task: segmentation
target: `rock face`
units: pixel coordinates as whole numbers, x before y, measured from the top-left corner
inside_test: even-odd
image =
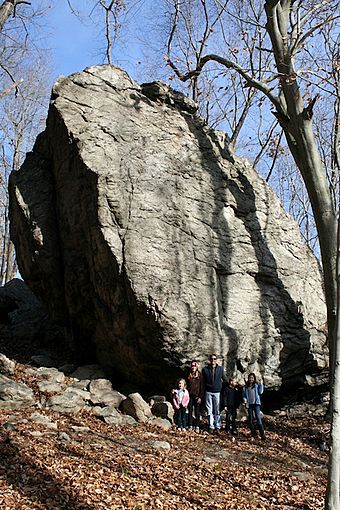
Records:
[[[59,350],[62,346],[63,334],[53,322],[49,320],[47,310],[31,291],[24,281],[17,279],[13,279],[0,288],[0,346],[4,354],[15,357],[16,361],[27,362],[32,353],[32,347],[41,348],[48,345],[50,348],[52,345]],[[47,362],[47,354],[36,355],[36,361],[42,361]],[[57,362],[49,358],[50,367]],[[62,356],[66,357],[65,348]],[[1,359],[0,361],[0,372],[1,370]]]
[[[12,174],[10,181],[12,237],[15,243],[21,275],[32,289],[46,304],[53,318],[64,322],[71,331],[75,349],[90,352],[93,345],[98,361],[114,368],[125,380],[169,388],[189,359],[196,358],[203,362],[215,351],[229,373],[242,374],[250,370],[262,375],[268,387],[278,388],[282,383],[295,382],[325,367],[327,363],[326,339],[323,330],[326,314],[319,268],[314,256],[301,242],[297,226],[287,214],[272,191],[247,162],[232,157],[216,132],[209,130],[195,114],[195,105],[159,82],[139,86],[121,70],[110,66],[98,66],[59,80],[53,90],[46,130],[39,137],[20,171]]]

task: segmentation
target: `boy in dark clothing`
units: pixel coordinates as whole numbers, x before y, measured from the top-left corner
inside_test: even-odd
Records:
[[[242,401],[242,393],[241,389],[237,383],[236,378],[232,377],[229,380],[228,385],[224,388],[223,399],[224,405],[226,409],[226,425],[225,429],[227,433],[231,432],[232,434],[237,435],[237,411]]]

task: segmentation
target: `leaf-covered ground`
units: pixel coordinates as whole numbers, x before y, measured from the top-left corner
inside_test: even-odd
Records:
[[[105,509],[219,509],[322,510],[326,483],[327,454],[320,448],[329,427],[324,421],[310,418],[294,421],[283,418],[266,418],[267,441],[252,440],[245,426],[241,426],[239,438],[234,441],[223,432],[218,436],[190,432],[180,433],[176,431],[164,432],[146,425],[118,429],[107,425],[85,412],[74,417],[51,413],[47,414],[58,426],[58,430],[50,431],[30,420],[31,411],[0,411],[0,506],[1,510],[25,509],[29,510],[42,509],[94,510]],[[168,441],[171,446],[170,450],[156,450],[152,444],[156,441]]]

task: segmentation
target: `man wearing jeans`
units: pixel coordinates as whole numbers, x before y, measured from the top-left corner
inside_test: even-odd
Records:
[[[221,429],[220,402],[220,396],[222,388],[222,383],[227,380],[223,367],[217,364],[217,358],[215,354],[212,354],[209,359],[209,364],[203,368],[202,373],[205,395],[205,403],[208,416],[209,430],[210,434]]]

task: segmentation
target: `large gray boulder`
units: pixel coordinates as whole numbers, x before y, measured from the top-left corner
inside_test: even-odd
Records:
[[[287,214],[272,191],[247,162],[232,157],[216,132],[209,130],[195,114],[195,106],[160,83],[139,86],[122,70],[109,66],[97,66],[59,80],[54,87],[45,132],[40,135],[20,171],[11,175],[10,184],[12,237],[15,243],[20,272],[33,290],[47,305],[51,315],[71,328],[75,348],[82,352],[94,350],[98,361],[115,369],[124,379],[137,384],[151,383],[155,387],[171,387],[175,378],[191,357],[204,361],[210,353],[215,351],[230,373],[260,372],[267,386],[277,388],[283,383],[303,381],[306,374],[313,374],[327,366],[326,338],[324,328],[326,313],[319,266],[311,251],[302,244],[297,225]]]

